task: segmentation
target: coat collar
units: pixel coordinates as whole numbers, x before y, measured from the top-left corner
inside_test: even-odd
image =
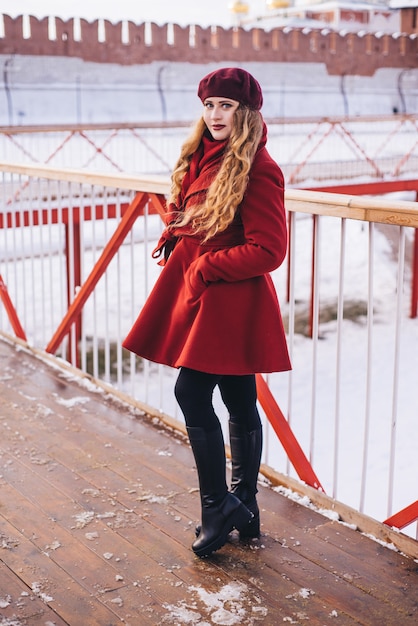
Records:
[[[221,141],[217,141],[213,139],[208,130],[206,130],[198,147],[191,160],[190,166],[183,180],[179,201],[179,207],[184,208],[191,197],[206,192],[220,168],[228,141],[228,139]],[[263,122],[263,133],[258,147],[258,151],[266,145],[267,137],[267,127]]]

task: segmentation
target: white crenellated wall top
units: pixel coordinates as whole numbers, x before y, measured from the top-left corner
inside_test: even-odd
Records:
[[[40,55],[78,57],[88,61],[126,65],[144,64],[156,61],[185,61],[193,63],[228,62],[317,62],[325,64],[330,74],[348,74],[371,75],[381,67],[418,68],[418,35],[403,33],[373,33],[362,31],[355,33],[322,28],[285,26],[271,29],[232,27],[231,28],[190,26],[184,27],[174,24],[134,23],[129,21],[113,23],[100,19],[91,22],[76,18],[65,21],[52,16],[41,19],[25,15],[14,18],[0,14],[0,54]]]

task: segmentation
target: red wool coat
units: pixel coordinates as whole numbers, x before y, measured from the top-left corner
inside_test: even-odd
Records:
[[[178,237],[175,247],[137,319],[123,344],[125,348],[148,360],[178,368],[182,366],[208,373],[238,375],[284,371],[291,368],[278,300],[269,272],[277,268],[284,260],[287,246],[287,233],[284,203],[284,184],[282,172],[262,144],[253,162],[245,197],[232,224],[224,231],[202,245],[200,236],[192,235],[189,229],[177,229],[174,234]],[[205,176],[205,167],[201,168],[184,194],[183,207],[197,194],[207,189],[208,182],[214,174],[214,168],[208,163]]]

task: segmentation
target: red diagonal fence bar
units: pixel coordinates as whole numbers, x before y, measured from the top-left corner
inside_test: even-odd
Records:
[[[16,310],[10,297],[8,292],[7,287],[1,275],[0,276],[0,298],[6,310],[9,319],[16,336],[22,340],[26,341],[26,335],[21,324]]]
[[[136,219],[143,211],[146,204],[150,198],[149,193],[139,191],[123,216],[116,230],[105,247],[97,263],[75,296],[73,301],[70,305],[66,314],[50,341],[46,347],[47,352],[54,353],[70,330],[73,323],[75,323],[79,316],[85,303],[91,294],[130,231]],[[158,196],[153,193],[152,198],[156,204]],[[160,205],[165,201],[161,198]]]
[[[393,527],[401,529],[411,524],[418,519],[418,500],[417,500],[397,513],[393,515],[389,518],[384,521],[384,524]]]

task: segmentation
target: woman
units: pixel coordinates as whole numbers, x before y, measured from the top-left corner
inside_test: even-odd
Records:
[[[237,527],[241,537],[259,537],[260,519],[256,496],[262,446],[262,427],[257,408],[255,374],[289,370],[290,364],[277,296],[269,273],[281,264],[286,254],[287,243],[283,174],[265,148],[267,131],[260,112],[263,100],[260,84],[245,69],[223,68],[206,75],[199,84],[198,95],[203,104],[203,115],[183,147],[172,177],[172,187],[166,228],[153,255],[155,259],[163,253],[163,270],[124,344],[126,348],[147,359],[181,369],[175,387],[175,396],[183,412],[198,474],[201,502],[201,522],[192,548],[199,557],[207,556],[224,545],[231,530]],[[228,410],[232,467],[231,491],[227,489],[225,473],[225,450],[221,426],[211,401],[216,385]]]

